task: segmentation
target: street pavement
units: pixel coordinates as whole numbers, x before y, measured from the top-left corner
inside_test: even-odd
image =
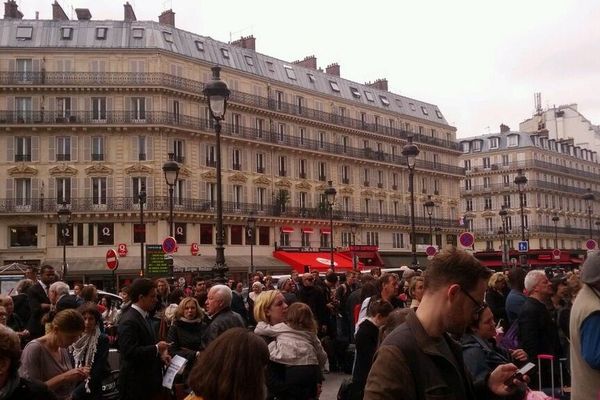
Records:
[[[325,375],[325,380],[323,384],[321,396],[318,398],[321,400],[336,400],[339,387],[345,378],[351,377],[351,375],[335,372],[337,373],[330,373]]]

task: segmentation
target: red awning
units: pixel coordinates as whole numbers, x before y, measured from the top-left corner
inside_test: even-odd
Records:
[[[583,263],[583,259],[577,258],[571,258],[571,262],[575,264],[581,264]]]
[[[308,234],[312,234],[314,231],[312,227],[304,227],[303,229],[302,227],[302,232]]]
[[[332,234],[331,233],[331,229],[329,228],[321,228],[320,230],[321,234],[328,235]]]
[[[502,269],[503,267],[502,261],[500,260],[479,260],[481,264],[485,267],[492,269]]]
[[[289,226],[285,226],[281,227],[281,232],[286,233],[290,233],[294,232],[294,228]]]
[[[309,270],[327,271],[330,267],[331,258],[329,252],[294,252],[279,250],[273,252],[274,257],[286,263],[300,273],[304,273],[306,265],[311,269]],[[352,258],[339,253],[334,253],[334,265],[337,271],[344,271],[352,269]],[[358,269],[362,269],[365,264],[359,263],[357,264]]]

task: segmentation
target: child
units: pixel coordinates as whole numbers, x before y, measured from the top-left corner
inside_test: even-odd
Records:
[[[299,302],[291,305],[287,310],[287,322],[269,326],[266,322],[258,322],[254,332],[259,335],[275,338],[268,346],[271,360],[278,363],[286,365],[286,385],[298,388],[290,392],[296,394],[295,398],[304,400],[317,398],[317,386],[322,380],[322,372],[327,360],[327,356],[317,336],[317,324],[309,306]]]

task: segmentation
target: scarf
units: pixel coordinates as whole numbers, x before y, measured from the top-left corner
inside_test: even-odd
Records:
[[[75,368],[86,366],[92,367],[97,348],[98,341],[100,334],[100,328],[97,326],[95,330],[92,334],[84,333],[70,348],[75,364]],[[86,393],[91,393],[89,386],[89,381],[90,377],[88,377],[85,382]]]
[[[14,375],[8,378],[4,387],[0,389],[0,400],[9,399],[10,399],[14,392],[17,388],[19,386],[20,380],[18,373],[15,373]]]
[[[199,317],[196,318],[191,320],[184,317],[180,317],[179,320],[186,323],[199,323],[203,321],[203,319]]]

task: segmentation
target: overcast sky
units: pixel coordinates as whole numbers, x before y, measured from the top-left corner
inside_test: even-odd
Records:
[[[388,78],[390,91],[438,105],[450,124],[457,128],[459,138],[497,131],[501,122],[516,130],[519,122],[531,115],[534,109],[534,92],[542,92],[542,106],[578,103],[580,111],[595,124],[600,123],[600,22],[600,0],[505,0],[501,2],[485,0],[369,0],[299,0],[130,0],[138,20],[157,20],[161,11],[171,8],[176,12],[176,27],[226,42],[251,34],[256,37],[258,52],[291,62],[314,54],[322,68],[333,62],[340,63],[342,77],[359,82],[373,81],[378,78]],[[89,8],[93,19],[123,19],[123,1],[58,0],[69,17],[75,8]],[[51,18],[51,0],[17,0],[25,18],[34,18],[37,10],[42,20]]]

